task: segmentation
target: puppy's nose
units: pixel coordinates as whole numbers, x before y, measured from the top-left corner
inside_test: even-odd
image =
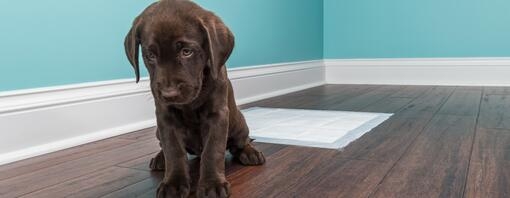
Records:
[[[170,88],[166,88],[161,90],[161,95],[166,98],[171,98],[179,95],[180,93],[179,89],[178,88],[174,88],[172,87]]]

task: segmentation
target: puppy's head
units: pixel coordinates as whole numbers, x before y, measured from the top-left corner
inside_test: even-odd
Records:
[[[137,83],[140,77],[138,58],[138,53],[141,45],[142,57],[150,76],[153,95],[157,101],[169,104],[186,104],[192,102],[199,94],[206,79],[214,80],[221,80],[226,77],[220,74],[224,65],[231,53],[234,46],[234,37],[230,31],[217,16],[210,12],[187,0],[163,0],[150,6],[139,16],[135,20],[131,29],[125,39],[125,48],[127,56],[135,71]]]

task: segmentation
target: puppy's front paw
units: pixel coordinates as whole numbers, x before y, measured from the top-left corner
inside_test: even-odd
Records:
[[[157,198],[186,198],[189,196],[190,192],[190,188],[189,184],[181,183],[175,183],[171,182],[167,183],[165,182],[161,182],[158,187],[157,192]]]
[[[244,165],[251,165],[249,166],[257,165],[261,165],[265,163],[265,158],[262,152],[261,152],[256,149],[250,144],[246,146],[245,147],[240,153],[239,152],[238,158],[240,162]]]
[[[217,182],[200,182],[200,183],[197,190],[197,198],[228,198],[230,195],[230,184],[225,180],[221,180]]]
[[[163,153],[160,151],[156,156],[151,159],[150,164],[149,166],[152,171],[164,171],[165,169],[165,161]]]

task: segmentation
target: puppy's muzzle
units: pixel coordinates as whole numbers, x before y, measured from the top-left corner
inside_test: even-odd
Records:
[[[158,94],[160,99],[168,103],[174,104],[178,104],[190,102],[196,94],[196,90],[192,86],[185,83],[180,83],[175,86],[175,85],[164,86],[159,86],[158,90],[159,94]]]
[[[161,90],[161,96],[166,99],[169,100],[178,96],[182,94],[181,93],[180,89],[171,87],[172,88],[166,88]]]

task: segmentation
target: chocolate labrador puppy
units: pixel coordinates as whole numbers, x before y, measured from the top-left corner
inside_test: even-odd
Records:
[[[232,86],[228,78],[225,64],[234,47],[234,37],[231,32],[216,15],[187,0],[162,0],[149,6],[134,20],[133,25],[125,39],[125,49],[128,58],[135,70],[137,83],[139,79],[138,51],[141,45],[143,59],[149,73],[151,90],[155,100],[157,123],[157,134],[162,150],[152,160],[150,166],[153,170],[165,170],[165,176],[158,188],[157,197],[187,197],[190,192],[190,179],[187,163],[187,153],[200,156],[200,176],[196,193],[198,197],[228,197],[231,193],[224,173],[226,148],[244,165],[262,165],[265,161],[264,155],[252,145],[247,125],[235,102]]]

